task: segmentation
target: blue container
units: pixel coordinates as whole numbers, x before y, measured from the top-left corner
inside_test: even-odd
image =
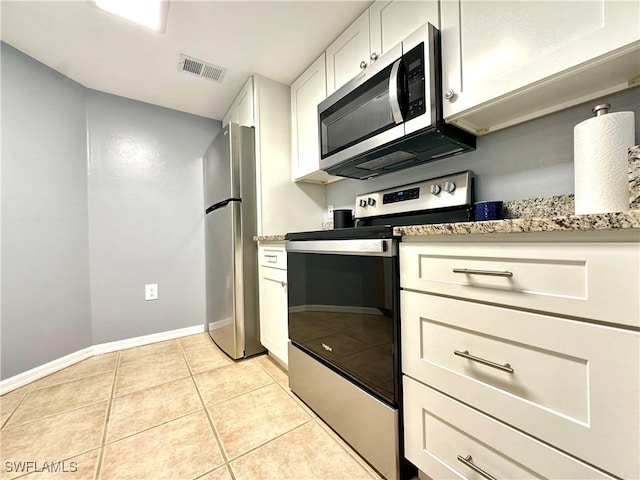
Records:
[[[474,217],[475,221],[499,220],[503,218],[503,201],[487,201],[485,202],[476,202],[474,205]]]

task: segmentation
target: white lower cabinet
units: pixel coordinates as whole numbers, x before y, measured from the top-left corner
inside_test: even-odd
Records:
[[[531,243],[531,236],[495,237],[484,235],[480,239],[434,238],[427,243],[404,241],[400,246],[402,362],[404,393],[405,456],[431,478],[483,478],[482,470],[494,478],[640,478],[640,323],[638,307],[640,244],[636,233],[612,232],[600,236],[562,237],[562,232]]]
[[[259,250],[259,279],[260,325],[260,339],[263,346],[284,365],[288,366],[288,355],[287,351],[288,335],[287,279],[286,260],[286,253],[282,245],[260,245]]]
[[[405,454],[419,469],[434,479],[477,479],[486,478],[479,473],[478,468],[497,479],[551,478],[562,479],[599,479],[611,477],[533,438],[499,422],[406,376],[403,380],[404,396]]]

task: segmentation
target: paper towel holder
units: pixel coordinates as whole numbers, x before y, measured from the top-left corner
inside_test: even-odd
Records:
[[[611,105],[607,103],[603,103],[605,104],[600,104],[596,106],[591,110],[594,114],[594,116],[599,116],[607,114],[610,109],[611,109]]]

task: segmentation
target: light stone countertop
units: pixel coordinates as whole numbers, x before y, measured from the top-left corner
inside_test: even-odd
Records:
[[[394,234],[404,236],[443,235],[487,234],[492,233],[520,233],[566,231],[595,231],[625,229],[640,229],[640,216],[640,209],[627,212],[581,215],[567,215],[545,218],[518,218],[489,221],[450,223],[394,227]],[[640,230],[638,234],[640,240]]]
[[[523,207],[516,211],[524,218],[506,218],[502,220],[432,224],[394,227],[394,234],[400,236],[449,235],[457,235],[503,233],[521,233],[567,231],[597,231],[627,229],[638,229],[640,238],[640,210],[633,210],[626,212],[581,215],[567,214],[550,217],[537,217],[526,214],[537,213],[537,206],[547,205],[541,208],[548,208],[548,202],[534,199],[529,204],[534,206],[530,211]],[[280,235],[254,236],[254,242],[285,242],[285,234]],[[562,202],[571,205],[571,198],[556,197]],[[505,216],[509,217],[508,206],[505,204]],[[558,213],[559,208],[550,208],[554,213]]]
[[[254,236],[253,239],[256,242],[284,242],[285,240],[285,234],[281,234],[279,235],[272,235],[258,236]]]

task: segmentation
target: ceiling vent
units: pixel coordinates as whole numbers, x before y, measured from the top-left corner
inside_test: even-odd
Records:
[[[179,70],[184,72],[201,77],[203,77],[216,82],[221,83],[226,73],[227,69],[216,65],[210,64],[194,58],[182,54],[180,55]]]

